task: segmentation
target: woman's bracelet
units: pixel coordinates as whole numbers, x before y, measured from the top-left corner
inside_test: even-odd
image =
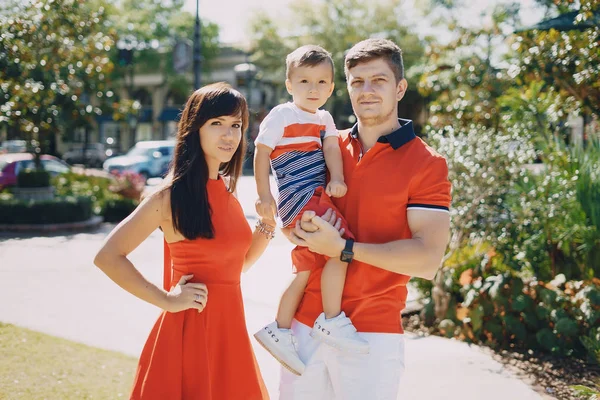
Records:
[[[275,236],[275,227],[272,226],[265,223],[260,220],[258,220],[256,224],[256,229],[259,233],[263,234],[270,240],[274,238]]]

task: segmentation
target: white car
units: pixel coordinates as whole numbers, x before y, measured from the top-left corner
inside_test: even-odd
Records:
[[[103,169],[110,173],[122,173],[127,171],[138,173],[146,178],[161,176],[165,174],[173,156],[175,141],[167,140],[161,141],[142,141],[138,142],[124,155],[107,159],[103,164]]]

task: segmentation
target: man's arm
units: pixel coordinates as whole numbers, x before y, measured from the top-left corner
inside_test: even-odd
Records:
[[[448,213],[442,212],[419,210],[411,210],[407,212],[408,223],[412,233],[412,238],[380,244],[371,244],[358,242],[354,244],[354,259],[376,267],[396,273],[427,279],[433,279],[439,267],[449,239],[450,218]],[[306,246],[314,252],[331,257],[339,257],[345,246],[345,239],[341,238],[338,231],[327,222],[316,216],[311,222],[319,229],[315,232],[305,232],[298,223],[291,236],[291,241],[297,245]]]
[[[382,244],[354,243],[354,259],[392,272],[431,280],[435,277],[446,249],[449,240],[450,218],[448,213],[442,212],[415,210],[407,211],[408,223],[412,233],[412,239],[400,240]]]

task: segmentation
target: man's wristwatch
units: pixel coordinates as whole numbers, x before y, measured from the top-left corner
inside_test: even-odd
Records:
[[[340,258],[341,261],[346,263],[350,263],[353,259],[354,255],[353,250],[354,240],[352,239],[347,239],[346,241],[345,248],[342,250]]]

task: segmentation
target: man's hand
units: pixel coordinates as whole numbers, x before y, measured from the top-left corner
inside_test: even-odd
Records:
[[[315,216],[313,211],[307,211],[293,229],[289,238],[295,245],[307,247],[313,252],[331,257],[339,257],[345,246],[345,240],[340,236],[344,234],[344,229],[340,229],[341,223],[341,218],[337,218],[337,214],[330,209],[321,217]]]
[[[337,198],[342,197],[346,194],[347,190],[347,186],[346,185],[343,181],[336,180],[332,180],[327,184],[326,189],[326,194],[331,197],[335,197]]]
[[[274,221],[277,210],[275,201],[272,195],[270,193],[267,195],[261,195],[255,204],[256,211],[260,217],[266,220]]]

